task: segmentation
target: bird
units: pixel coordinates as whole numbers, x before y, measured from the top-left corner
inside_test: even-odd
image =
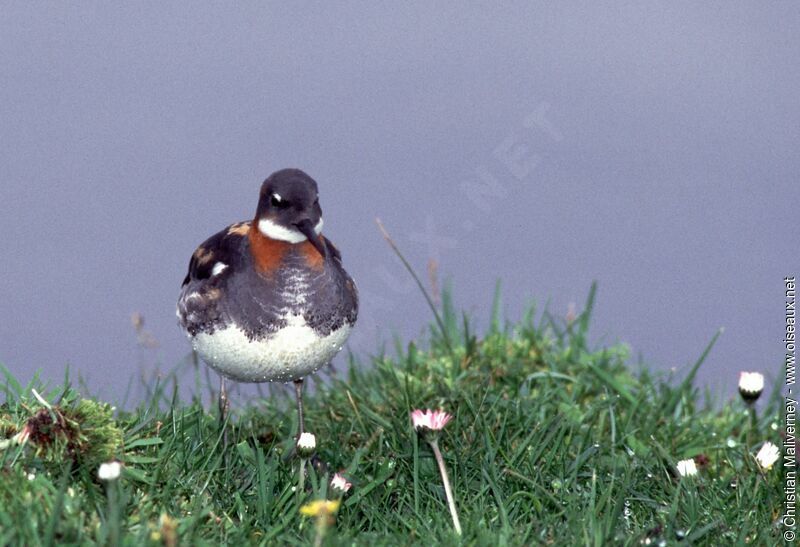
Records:
[[[303,383],[305,378],[330,362],[343,347],[357,320],[359,302],[356,284],[343,267],[341,254],[331,241],[322,235],[323,221],[317,182],[300,169],[282,169],[271,174],[261,185],[255,215],[252,220],[233,223],[201,243],[191,256],[187,273],[182,283],[177,306],[178,321],[197,355],[220,376],[219,411],[223,428],[229,408],[226,380],[255,383],[266,382],[294,382],[298,420],[298,439],[305,431],[303,404]]]

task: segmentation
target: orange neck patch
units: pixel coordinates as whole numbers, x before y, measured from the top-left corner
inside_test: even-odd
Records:
[[[281,241],[266,237],[258,230],[256,222],[253,222],[248,232],[248,236],[250,251],[255,261],[256,267],[259,272],[267,275],[271,275],[279,268],[285,254],[288,251],[290,243]]]
[[[316,270],[322,270],[324,266],[324,256],[307,240],[300,244],[300,249],[307,265]],[[321,235],[320,237],[324,242],[324,238]]]

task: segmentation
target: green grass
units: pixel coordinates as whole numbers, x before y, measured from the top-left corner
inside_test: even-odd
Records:
[[[323,541],[327,545],[643,545],[737,545],[777,545],[782,533],[778,520],[784,499],[781,466],[762,473],[752,457],[765,439],[781,446],[780,394],[762,403],[755,427],[740,400],[715,404],[692,384],[702,359],[688,365],[678,379],[657,375],[642,365],[632,372],[625,346],[590,347],[588,332],[593,296],[582,313],[572,324],[532,311],[515,324],[502,324],[497,306],[489,331],[479,337],[447,298],[426,344],[398,345],[396,357],[380,356],[365,364],[352,363],[344,377],[334,378],[306,394],[307,424],[318,440],[316,465],[309,465],[305,491],[297,492],[299,462],[292,452],[296,419],[290,394],[259,400],[237,411],[230,425],[227,451],[215,410],[177,399],[178,389],[169,381],[155,387],[152,398],[133,411],[112,413],[108,407],[83,398],[69,385],[45,388],[35,380],[24,386],[5,372],[5,401],[0,410],[0,439],[9,438],[33,418],[52,426],[38,442],[7,444],[0,454],[0,545],[76,544],[183,545],[220,544],[308,545],[315,540],[315,521],[299,514],[301,504],[327,496],[329,472],[342,470],[353,483]],[[460,539],[454,534],[441,481],[430,448],[412,429],[408,411],[415,408],[443,408],[456,415],[440,438],[465,533]],[[97,465],[114,456],[126,464],[121,479],[108,484],[97,480]],[[697,477],[678,479],[675,470],[676,461],[703,454],[709,460]],[[30,390],[35,387],[53,407],[46,409]]]

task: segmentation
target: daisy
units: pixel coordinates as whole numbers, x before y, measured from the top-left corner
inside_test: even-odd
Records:
[[[441,475],[455,531],[460,536],[462,531],[449,479],[443,458],[438,445],[438,434],[447,424],[453,416],[442,410],[425,410],[415,409],[410,414],[413,426],[417,432],[428,442],[432,449]]]
[[[412,423],[415,429],[419,432],[424,432],[425,430],[438,431],[442,430],[452,418],[453,416],[441,410],[424,410],[416,409],[411,414]]]
[[[331,489],[341,494],[347,493],[351,489],[352,485],[351,483],[347,481],[345,477],[339,473],[336,473],[331,480],[330,485]]]
[[[755,402],[760,396],[764,388],[765,382],[763,374],[756,372],[741,372],[738,387],[741,396],[746,403],[751,404]]]
[[[316,439],[313,433],[305,432],[300,435],[297,441],[296,446],[298,454],[303,458],[307,458],[313,454],[316,448]]]
[[[778,447],[767,440],[763,445],[755,457],[760,467],[765,471],[771,469],[773,465],[777,462],[780,457],[780,451]]]
[[[697,475],[698,471],[695,460],[691,458],[679,461],[676,466],[679,474],[683,477],[693,476]]]
[[[103,463],[99,466],[97,474],[99,479],[105,481],[112,481],[118,479],[120,475],[121,471],[121,463],[117,460],[109,462]]]

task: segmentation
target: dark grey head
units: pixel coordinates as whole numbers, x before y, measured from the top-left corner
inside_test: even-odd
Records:
[[[272,174],[262,183],[255,219],[255,223],[262,234],[268,238],[294,243],[298,243],[309,240],[323,256],[327,255],[324,243],[319,236],[323,225],[321,208],[319,204],[317,183],[306,173],[298,169],[283,169]]]

